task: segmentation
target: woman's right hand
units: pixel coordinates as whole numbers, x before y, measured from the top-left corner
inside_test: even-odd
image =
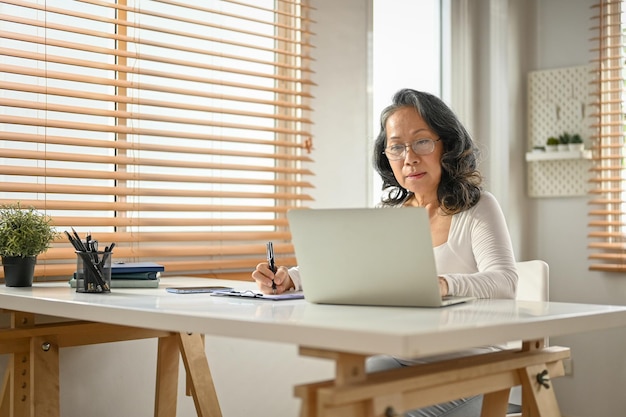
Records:
[[[279,266],[275,274],[270,269],[268,263],[264,262],[257,265],[255,270],[252,273],[252,277],[256,282],[261,292],[265,294],[280,294],[295,287],[293,282],[289,276],[287,267],[283,266]],[[276,288],[274,291],[272,284],[275,284]]]

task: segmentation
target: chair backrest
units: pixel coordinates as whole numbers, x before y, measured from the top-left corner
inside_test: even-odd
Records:
[[[518,278],[517,292],[516,299],[528,301],[548,301],[549,297],[549,267],[547,263],[541,260],[531,260],[527,261],[517,262]]]
[[[527,261],[517,262],[518,277],[518,281],[516,299],[522,301],[549,301],[549,267],[547,263],[541,260],[531,260]],[[521,404],[521,389],[518,385],[517,387],[512,388],[509,399],[509,403],[518,405]],[[522,417],[518,412],[513,414],[507,414],[507,417]],[[517,343],[510,343],[506,345],[510,348],[519,347]],[[549,343],[546,338],[546,345]]]

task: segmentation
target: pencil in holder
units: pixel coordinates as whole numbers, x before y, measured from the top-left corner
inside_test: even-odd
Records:
[[[111,285],[111,264],[112,252],[108,251],[76,251],[77,257],[76,280],[76,292],[87,293],[109,293]]]

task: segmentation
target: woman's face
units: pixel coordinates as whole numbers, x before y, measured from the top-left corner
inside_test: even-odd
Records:
[[[396,160],[389,160],[395,178],[402,187],[414,193],[416,197],[436,195],[442,172],[440,161],[443,150],[443,145],[436,134],[427,124],[413,107],[404,107],[397,110],[387,119],[385,128],[387,136],[386,141],[386,149],[394,145],[404,145],[406,154],[403,158]],[[415,141],[429,140],[435,141],[433,151],[427,154],[417,153],[411,146]],[[421,143],[428,145],[427,141]],[[427,145],[426,150],[430,149]]]

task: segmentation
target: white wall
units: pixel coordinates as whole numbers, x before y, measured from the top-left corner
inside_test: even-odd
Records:
[[[352,0],[337,2],[330,0],[315,1],[315,49],[311,52],[316,60],[313,64],[315,82],[318,86],[313,89],[314,100],[313,127],[315,165],[311,167],[316,176],[310,179],[315,186],[312,195],[315,200],[311,206],[318,208],[331,207],[363,207],[369,205],[368,196],[371,189],[368,139],[370,135],[368,119],[371,103],[368,85],[370,74],[368,70],[368,55],[370,46],[371,6],[369,0]]]

